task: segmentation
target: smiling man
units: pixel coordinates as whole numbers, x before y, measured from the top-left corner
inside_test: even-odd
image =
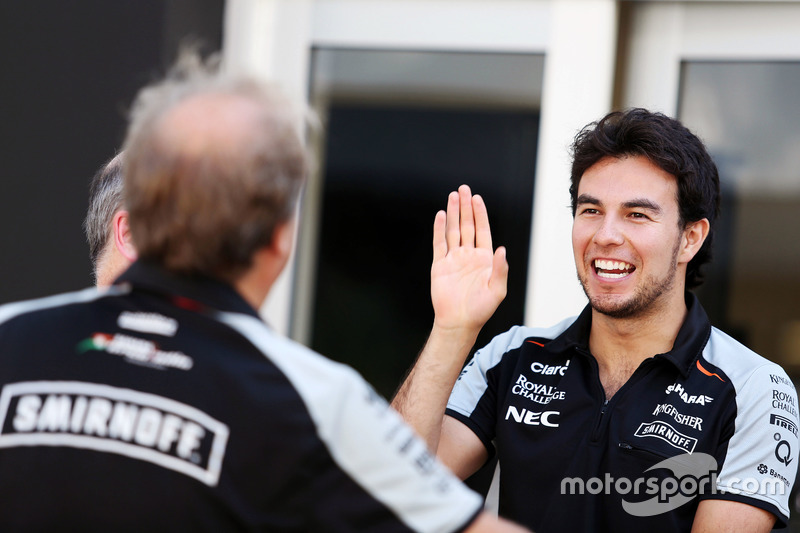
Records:
[[[701,266],[710,260],[714,226],[719,209],[719,179],[716,167],[700,140],[676,120],[642,109],[611,113],[579,133],[574,142],[570,192],[574,217],[572,239],[577,275],[590,303],[579,316],[548,328],[514,327],[477,352],[461,371],[480,329],[505,296],[508,269],[503,248],[493,249],[486,208],[481,198],[464,186],[449,196],[447,210],[436,215],[432,272],[433,329],[427,343],[393,403],[447,465],[465,479],[496,454],[499,513],[539,531],[765,532],[788,521],[790,490],[795,478],[798,438],[797,397],[792,382],[779,366],[761,357],[712,326],[692,290],[702,282]]]

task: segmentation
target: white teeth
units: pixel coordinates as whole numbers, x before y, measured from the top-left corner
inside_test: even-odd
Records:
[[[624,277],[628,273],[611,273],[600,271],[602,272],[598,272],[598,276],[603,278],[616,279]]]
[[[624,271],[619,274],[614,273],[614,274],[607,272],[603,273],[604,277],[622,277],[626,272],[633,269],[633,265],[621,261],[599,260],[595,260],[595,267],[601,271]]]

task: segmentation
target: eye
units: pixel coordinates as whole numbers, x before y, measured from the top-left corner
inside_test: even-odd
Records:
[[[597,214],[600,212],[597,209],[593,208],[583,208],[585,209],[581,209],[580,214],[586,214],[590,215]]]
[[[650,217],[643,213],[639,212],[633,212],[628,215],[632,218],[642,220],[650,220]]]

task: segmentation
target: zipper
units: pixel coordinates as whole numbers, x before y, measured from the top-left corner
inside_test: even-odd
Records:
[[[623,450],[627,452],[636,452],[647,455],[651,456],[658,460],[663,460],[669,458],[670,456],[648,449],[632,445],[632,444],[623,441],[618,443],[618,447]]]
[[[603,428],[607,426],[607,422],[613,411],[613,405],[621,397],[646,373],[653,360],[652,358],[646,359],[640,364],[622,387],[615,393],[611,399],[605,398],[605,391],[599,377],[599,368],[597,362],[591,354],[582,350],[577,350],[581,353],[588,357],[594,373],[598,394],[603,400],[594,428],[590,436],[590,442],[595,443],[599,441],[603,432]]]

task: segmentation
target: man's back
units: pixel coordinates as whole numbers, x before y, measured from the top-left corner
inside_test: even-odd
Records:
[[[122,277],[126,282],[103,294],[89,291],[0,308],[0,357],[2,433],[0,437],[0,529],[120,530],[120,524],[131,530],[399,531],[465,525],[479,509],[480,501],[433,461],[426,449],[356,374],[272,333],[234,290],[216,281],[174,277],[151,265],[137,264]],[[414,486],[412,497],[403,487]]]

